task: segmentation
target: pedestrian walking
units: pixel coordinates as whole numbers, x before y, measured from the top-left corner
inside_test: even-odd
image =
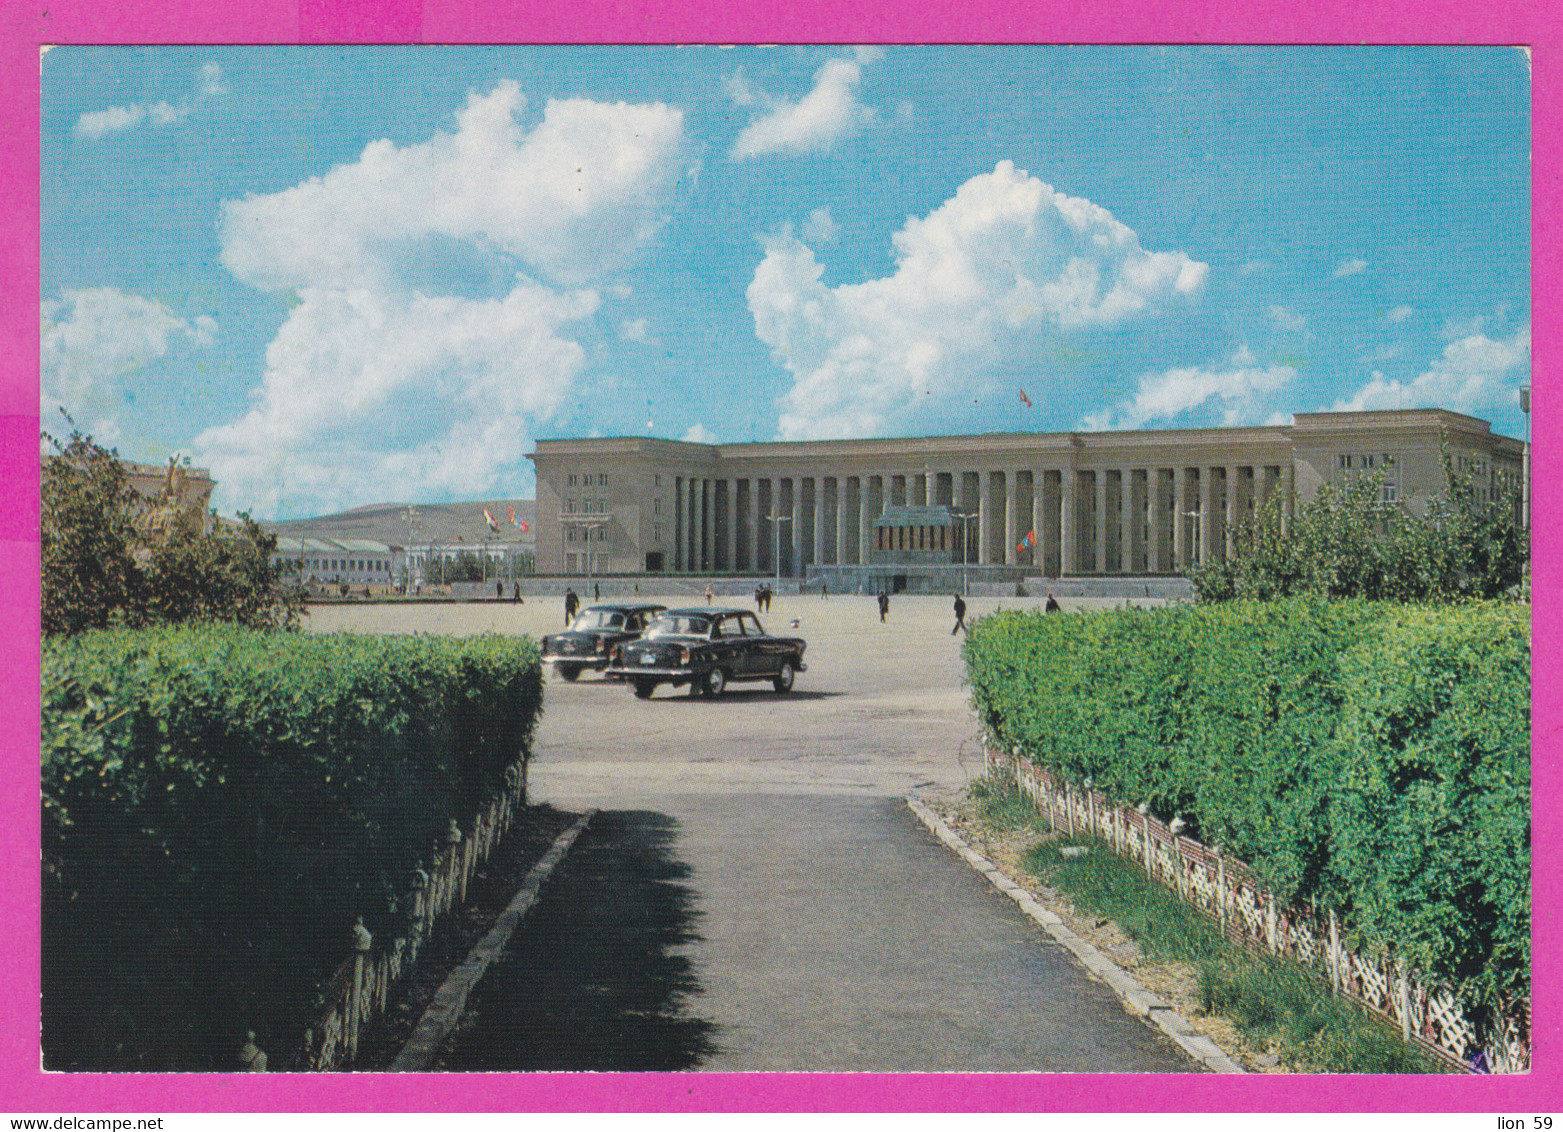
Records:
[[[594,602],[600,601],[600,583],[594,583]]]
[[[1047,595],[1044,611],[1048,614],[1060,612],[1061,607],[1053,594],[1049,591]]]
[[[502,580],[496,579],[496,600],[502,600],[504,589]]]
[[[705,589],[705,598],[708,605],[713,604],[714,598],[714,590],[712,585],[709,582]]]
[[[960,594],[955,594],[953,606],[956,620],[951,634],[954,635],[959,632],[968,631],[965,622],[966,604]]]
[[[822,600],[828,600],[828,590],[826,581],[822,579],[821,584],[821,594]]]
[[[877,597],[880,619],[882,623],[886,622],[889,606],[889,599],[888,595],[885,591],[881,590]]]
[[[764,589],[763,585],[757,585],[754,595],[758,612],[764,612]]]
[[[566,627],[574,618],[579,607],[579,599],[572,588],[568,588],[564,599],[564,615]]]

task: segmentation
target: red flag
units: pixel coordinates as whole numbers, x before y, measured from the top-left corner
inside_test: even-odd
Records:
[[[519,529],[524,533],[529,532],[530,528],[528,523],[524,520],[520,520],[518,523]]]
[[[490,513],[488,509],[484,506],[483,514],[491,531],[494,533],[499,533],[499,526],[497,522]]]
[[[517,525],[515,510],[513,505],[508,505],[508,516],[512,525]]]

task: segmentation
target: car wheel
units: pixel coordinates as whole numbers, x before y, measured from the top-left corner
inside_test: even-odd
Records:
[[[651,697],[656,687],[655,682],[647,680],[638,680],[634,682],[634,693],[637,698],[646,699]]]
[[[727,686],[727,677],[725,671],[720,668],[714,668],[706,677],[704,690],[706,695],[713,698],[722,696]]]
[[[560,665],[556,667],[559,675],[568,682],[575,682],[579,677],[581,670],[580,666],[574,665]]]
[[[776,692],[780,694],[788,693],[792,689],[795,677],[795,670],[791,661],[784,663],[780,671],[773,679],[773,686]]]

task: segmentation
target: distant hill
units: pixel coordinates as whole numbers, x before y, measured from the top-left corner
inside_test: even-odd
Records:
[[[396,546],[467,543],[482,544],[486,538],[535,546],[535,501],[530,499],[503,499],[444,504],[413,504],[411,526],[408,503],[371,504],[337,514],[279,522],[265,522],[260,525],[275,534],[296,537],[365,539]],[[514,507],[517,518],[533,528],[524,534],[510,524],[508,507]],[[485,506],[499,524],[500,533],[493,536],[482,514]]]

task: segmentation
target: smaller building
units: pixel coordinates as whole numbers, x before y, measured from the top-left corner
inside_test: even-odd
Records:
[[[964,548],[963,525],[953,510],[945,506],[891,506],[874,523],[874,543],[869,555],[869,566],[929,566],[961,563]]]
[[[303,584],[311,586],[351,585],[390,587],[401,580],[404,553],[401,548],[369,540],[347,539],[300,538],[279,536],[272,562]]]

